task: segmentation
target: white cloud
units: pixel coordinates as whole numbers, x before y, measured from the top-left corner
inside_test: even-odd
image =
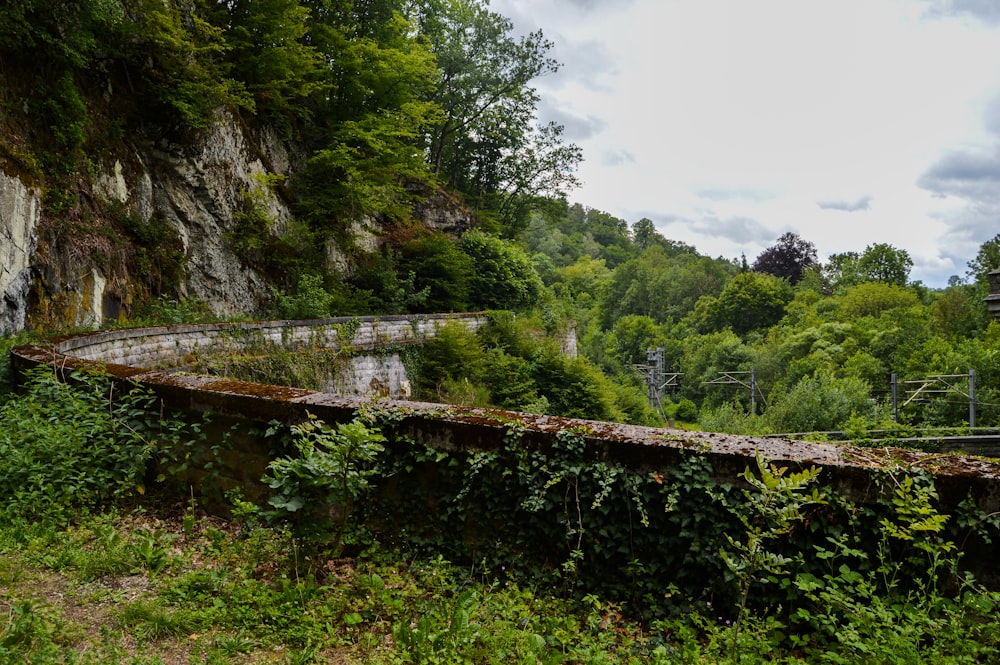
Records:
[[[492,9],[514,17],[519,29],[541,28],[554,40],[563,71],[536,83],[543,99],[542,119],[562,122],[586,155],[580,173],[585,185],[570,198],[633,222],[646,215],[668,236],[694,245],[708,255],[754,257],[787,229],[816,244],[821,257],[883,241],[909,251],[915,262],[913,277],[942,287],[950,274],[960,274],[980,243],[995,236],[1000,172],[1000,10],[999,0],[843,0],[834,4],[802,0],[635,0],[629,3],[586,0],[492,0]]]
[[[821,201],[817,203],[819,208],[827,210],[838,210],[848,212],[853,212],[869,210],[871,202],[873,197],[869,195],[865,195],[853,201],[838,200],[834,201]]]

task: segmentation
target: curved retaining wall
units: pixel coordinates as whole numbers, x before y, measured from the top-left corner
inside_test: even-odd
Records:
[[[399,432],[422,444],[445,449],[501,450],[512,426],[523,430],[523,440],[544,450],[551,446],[558,432],[571,427],[584,435],[589,455],[601,460],[619,463],[636,472],[664,470],[678,465],[689,450],[696,449],[707,457],[719,482],[734,483],[758,453],[772,462],[796,468],[821,466],[823,482],[855,501],[865,502],[875,492],[872,472],[900,466],[922,467],[935,475],[944,511],[970,497],[985,511],[1000,511],[1000,465],[979,458],[931,454],[889,448],[877,449],[643,427],[488,409],[381,399],[377,406],[397,411]],[[170,407],[193,412],[211,412],[251,422],[300,422],[310,413],[330,423],[351,421],[359,408],[373,403],[369,399],[187,374],[170,369],[185,365],[188,357],[202,349],[230,347],[249,334],[295,347],[351,345],[355,349],[373,349],[388,345],[420,343],[445,323],[454,320],[475,329],[486,320],[482,314],[368,317],[318,320],[186,325],[103,331],[53,339],[41,344],[18,346],[11,351],[14,368],[18,373],[44,363],[60,371],[99,368],[121,382],[135,382],[153,391]],[[241,463],[237,449],[230,473],[237,482],[259,481],[258,465]],[[352,339],[340,340],[340,335],[356,325]]]

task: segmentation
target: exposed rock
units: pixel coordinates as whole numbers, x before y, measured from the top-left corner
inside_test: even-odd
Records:
[[[442,190],[436,190],[432,192],[421,192],[424,196],[423,200],[414,206],[413,213],[414,218],[432,229],[453,235],[460,235],[475,225],[475,215],[452,195]]]
[[[267,306],[280,275],[265,274],[233,245],[239,229],[238,214],[246,209],[247,194],[272,223],[271,230],[278,235],[287,229],[293,215],[284,190],[274,179],[291,176],[305,164],[304,151],[269,128],[250,128],[237,116],[221,112],[214,123],[202,131],[173,139],[133,136],[92,158],[89,181],[78,182],[83,212],[76,222],[98,217],[107,225],[78,235],[57,216],[45,217],[41,193],[0,170],[0,334],[9,334],[28,327],[59,328],[101,325],[132,304],[143,287],[161,276],[135,274],[136,247],[106,231],[120,223],[120,211],[144,222],[163,220],[175,231],[183,248],[185,273],[175,295],[201,301],[219,315],[257,315]],[[350,276],[356,255],[380,251],[385,221],[375,215],[351,224],[345,239],[326,241],[327,266]],[[419,190],[411,192],[426,199],[414,207],[414,218],[432,228],[458,236],[473,225],[473,215],[457,199],[442,191]]]
[[[222,314],[250,313],[258,311],[269,294],[270,283],[263,275],[243,262],[234,250],[228,236],[233,229],[233,216],[243,205],[245,193],[258,191],[267,214],[275,223],[274,231],[280,232],[286,227],[291,214],[286,203],[263,184],[263,176],[275,173],[271,168],[291,169],[293,161],[290,151],[282,147],[275,137],[267,135],[261,145],[255,145],[231,116],[223,115],[201,135],[196,143],[184,145],[166,142],[148,146],[140,159],[143,171],[151,186],[147,191],[141,185],[135,188],[142,195],[151,196],[151,201],[138,201],[138,210],[161,214],[176,229],[182,240],[187,258],[188,277],[182,295],[204,301],[212,310]]]
[[[26,324],[28,309],[28,300],[31,284],[31,266],[38,244],[37,231],[40,213],[40,192],[36,189],[25,186],[18,178],[7,175],[0,170],[0,335],[7,335],[23,329]]]
[[[378,232],[381,228],[377,220],[370,218],[363,222],[356,222],[351,225],[348,234],[350,238],[350,244],[346,248],[333,238],[327,240],[325,248],[327,268],[336,272],[347,275],[353,274],[355,267],[351,256],[351,252],[365,253],[369,254],[377,252],[382,244]]]

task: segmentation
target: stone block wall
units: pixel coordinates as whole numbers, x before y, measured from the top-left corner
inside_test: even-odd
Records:
[[[849,498],[864,502],[875,485],[871,475],[891,467],[921,467],[936,475],[943,507],[954,506],[970,495],[984,511],[1000,511],[1000,465],[979,458],[933,455],[903,449],[879,449],[642,427],[496,410],[380,399],[377,405],[404,414],[399,430],[419,443],[447,449],[501,450],[506,433],[515,424],[524,430],[526,439],[541,447],[551,446],[558,431],[569,428],[586,433],[588,448],[597,459],[616,462],[641,473],[674,466],[685,452],[695,448],[707,456],[720,482],[734,482],[756,455],[793,468],[821,466],[825,481]],[[331,423],[351,421],[359,408],[372,405],[371,399],[179,373],[150,367],[182,364],[185,356],[205,346],[236,343],[242,334],[258,333],[287,344],[337,343],[336,333],[352,319],[185,326],[106,331],[51,340],[48,344],[15,347],[11,352],[15,369],[22,370],[44,363],[63,371],[79,368],[101,369],[122,382],[137,382],[159,395],[168,406],[193,412],[210,412],[251,422],[300,422],[309,412]],[[361,320],[350,342],[356,349],[413,343],[432,335],[435,328],[452,319],[476,328],[485,319],[478,315],[404,317],[367,317]]]
[[[187,365],[191,354],[241,349],[253,342],[268,342],[288,349],[341,348],[346,346],[354,350],[373,350],[419,343],[435,334],[438,328],[448,322],[457,322],[474,330],[486,321],[484,314],[457,314],[371,317],[342,317],[304,321],[273,321],[215,324],[192,324],[109,330],[52,339],[53,350],[86,361],[146,368],[166,368]],[[340,336],[353,330],[352,338],[345,340]]]

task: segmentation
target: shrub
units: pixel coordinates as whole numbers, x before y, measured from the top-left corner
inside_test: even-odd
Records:
[[[814,376],[802,379],[791,390],[779,396],[766,412],[765,419],[773,432],[805,432],[839,430],[845,427],[852,416],[870,413],[873,407],[869,399],[870,388],[866,382],[856,378],[838,378],[826,373],[819,373]]]
[[[24,387],[25,393],[0,405],[0,459],[4,459],[4,473],[0,475],[0,495],[6,497],[0,511],[0,518],[60,519],[68,516],[71,511],[91,506],[103,501],[144,492],[144,474],[155,451],[151,434],[155,397],[138,389],[124,395],[116,395],[113,384],[106,378],[92,375],[72,374],[75,386],[59,381],[48,368],[33,371]]]

